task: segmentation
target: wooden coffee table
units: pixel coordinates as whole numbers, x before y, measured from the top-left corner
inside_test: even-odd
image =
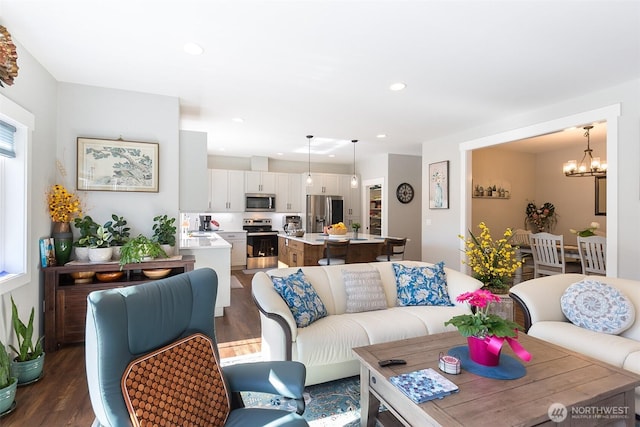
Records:
[[[466,340],[457,331],[357,348],[353,350],[361,363],[361,426],[374,426],[381,401],[403,425],[414,426],[440,425],[447,426],[514,426],[553,425],[548,412],[551,406],[564,405],[566,417],[561,425],[602,425],[623,421],[629,426],[634,426],[635,412],[634,388],[640,385],[640,376],[521,333],[518,341],[532,354],[531,362],[523,362],[527,370],[526,376],[513,380],[497,380],[475,375],[462,369],[461,375],[445,374],[438,370],[438,356],[454,347],[466,344]],[[430,367],[435,369],[459,386],[459,392],[436,400],[417,405],[387,380],[391,376]],[[405,359],[407,364],[381,368],[377,361],[387,359]],[[502,353],[516,357],[506,343]],[[563,406],[552,414],[561,416]]]

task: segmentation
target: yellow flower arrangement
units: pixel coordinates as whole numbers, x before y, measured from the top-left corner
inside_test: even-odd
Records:
[[[465,241],[465,252],[467,256],[467,260],[462,262],[471,268],[473,273],[473,277],[479,280],[485,284],[485,288],[489,288],[497,291],[509,289],[508,280],[521,265],[521,262],[516,259],[515,249],[510,243],[513,234],[511,229],[507,228],[502,238],[495,241],[491,238],[490,230],[483,221],[478,225],[482,233],[477,237],[469,230],[470,238],[465,240],[464,236],[460,235],[458,237]]]
[[[74,218],[82,216],[82,203],[77,195],[68,191],[63,185],[57,184],[51,187],[47,194],[48,208],[51,219],[55,222],[69,222]]]

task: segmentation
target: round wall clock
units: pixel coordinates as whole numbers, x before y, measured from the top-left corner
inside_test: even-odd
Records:
[[[397,187],[396,194],[398,200],[402,203],[408,203],[412,201],[414,197],[414,189],[410,184],[406,183],[402,183]]]

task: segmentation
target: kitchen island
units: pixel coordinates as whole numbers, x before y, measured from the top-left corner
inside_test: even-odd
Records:
[[[358,233],[358,238],[353,238],[353,233],[349,232],[343,236],[338,236],[334,235],[330,236],[319,233],[310,233],[300,237],[289,236],[283,233],[278,235],[278,255],[279,267],[284,267],[311,266],[318,265],[318,260],[323,258],[324,243],[326,239],[343,239],[348,238],[350,242],[349,254],[347,260],[348,263],[371,262],[375,261],[377,256],[382,253],[384,245],[384,237],[373,235]]]
[[[184,235],[179,241],[179,251],[181,255],[193,255],[195,258],[195,269],[206,267],[212,268],[216,273],[218,277],[218,291],[215,310],[215,317],[224,316],[224,307],[230,306],[230,282],[231,260],[231,244],[229,243],[213,232]]]

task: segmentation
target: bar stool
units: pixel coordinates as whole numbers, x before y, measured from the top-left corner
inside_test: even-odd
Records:
[[[318,260],[318,264],[323,266],[332,265],[341,265],[346,263],[349,247],[350,241],[347,239],[342,240],[326,239],[324,246],[324,258]]]
[[[407,238],[395,238],[387,237],[384,241],[384,253],[376,257],[376,261],[380,262],[393,261],[400,261],[404,259],[404,255]]]

